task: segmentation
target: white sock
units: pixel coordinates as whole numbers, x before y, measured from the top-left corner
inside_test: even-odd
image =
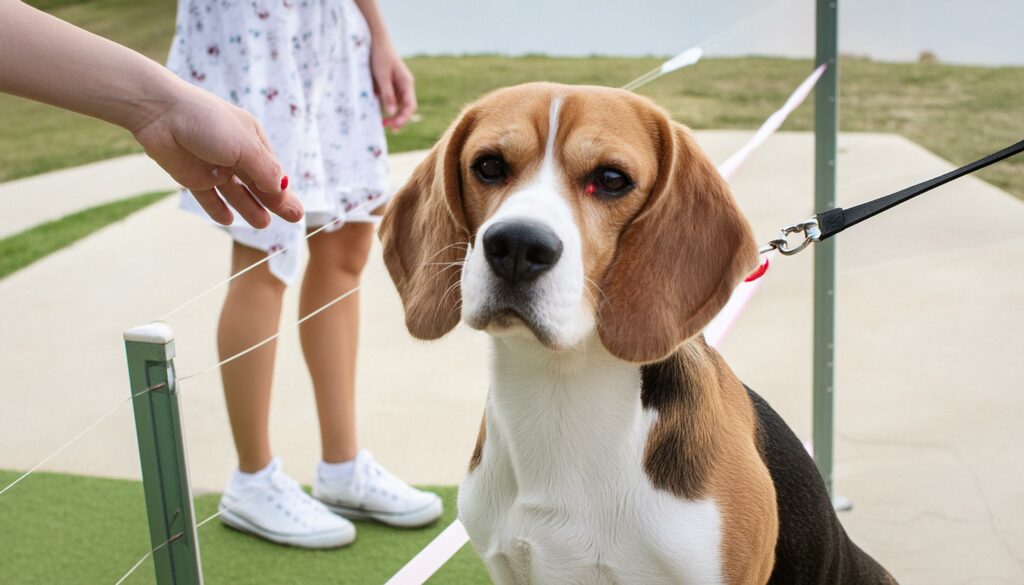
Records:
[[[353,476],[355,468],[355,459],[338,463],[329,463],[321,461],[318,466],[318,476],[326,480],[335,481],[350,481]]]
[[[281,461],[275,457],[261,470],[251,473],[243,472],[237,468],[232,474],[231,483],[241,489],[247,489],[255,487],[261,487],[267,484],[275,471],[281,468]]]

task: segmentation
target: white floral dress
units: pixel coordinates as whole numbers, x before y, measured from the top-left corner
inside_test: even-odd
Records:
[[[256,230],[237,217],[229,230],[236,242],[272,253],[284,249],[268,263],[273,274],[289,285],[298,275],[306,230],[345,217],[345,221],[373,221],[370,212],[389,197],[384,129],[369,67],[371,37],[367,24],[354,0],[179,0],[176,31],[167,66],[182,78],[252,112],[263,125],[274,151],[289,177],[290,186],[303,202],[307,218],[293,225],[275,216],[269,228]],[[188,191],[182,193],[182,207],[206,216]],[[343,223],[339,221],[327,229],[338,229]]]

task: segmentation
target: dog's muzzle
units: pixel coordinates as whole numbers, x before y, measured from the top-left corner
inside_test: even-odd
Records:
[[[563,250],[563,243],[552,230],[539,222],[528,220],[500,221],[490,226],[483,235],[483,247],[486,259],[494,275],[510,286],[532,282],[549,270],[558,262]]]

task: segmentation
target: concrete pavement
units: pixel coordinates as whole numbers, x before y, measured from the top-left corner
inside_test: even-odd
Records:
[[[0,183],[0,239],[45,222],[54,220],[81,210],[146,192],[175,189],[177,185],[157,164],[143,154],[131,155],[8,182]]]
[[[839,236],[837,487],[856,507],[841,516],[850,534],[906,584],[1024,583],[1024,447],[1024,310],[1024,204],[978,179],[965,178]],[[156,317],[226,276],[228,238],[164,201],[0,281],[0,467],[22,469],[31,466],[128,395],[121,331]],[[364,275],[359,373],[359,430],[362,443],[395,473],[413,482],[451,484],[460,480],[476,435],[486,391],[487,337],[461,327],[441,342],[421,343],[406,334],[399,301],[377,251]],[[810,436],[811,253],[775,261],[760,291],[720,349],[737,373],[774,405],[802,438]],[[781,226],[812,215],[812,135],[783,133],[772,138],[735,177],[733,188],[763,241]],[[892,135],[851,134],[840,136],[840,204],[848,206],[952,168],[949,164],[905,139]],[[296,478],[309,483],[319,450],[312,395],[294,330],[287,330],[279,344],[272,422],[274,448]],[[199,489],[221,489],[235,460],[217,374],[211,373],[183,383],[192,476]],[[45,468],[113,477],[139,477],[131,410],[126,406]],[[223,289],[170,319],[177,336],[179,376],[197,372],[216,362],[213,336]],[[715,161],[722,161],[745,141],[749,132],[707,131],[696,134]],[[394,157],[393,174],[399,183],[422,153]],[[285,323],[295,320],[297,296],[294,289],[286,297]],[[31,478],[1,498],[16,506],[19,490],[32,490]]]

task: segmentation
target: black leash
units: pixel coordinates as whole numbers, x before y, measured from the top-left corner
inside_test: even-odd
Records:
[[[950,172],[893,193],[848,209],[838,207],[830,210],[818,213],[814,218],[782,229],[779,238],[773,240],[761,248],[762,253],[775,249],[785,255],[792,255],[804,249],[812,242],[823,241],[859,223],[926,192],[1024,151],[1024,140]],[[789,247],[787,238],[790,234],[799,232],[805,235],[804,241],[794,248]]]

